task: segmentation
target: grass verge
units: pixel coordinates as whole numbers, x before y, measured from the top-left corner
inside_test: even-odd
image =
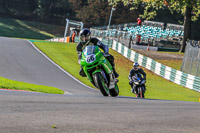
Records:
[[[168,66],[177,70],[180,70],[181,69],[182,61],[183,60],[155,60],[162,64]]]
[[[35,22],[23,21],[15,19],[1,18],[0,19],[0,36],[10,37],[21,38],[39,39],[47,39],[52,38],[58,36],[63,36],[64,31],[64,27],[53,25],[39,23]],[[57,32],[60,31],[59,33]]]
[[[46,86],[42,85],[37,85],[23,82],[17,81],[12,80],[1,77],[0,78],[0,88],[8,89],[21,90],[32,91],[36,92],[49,93],[57,94],[61,94],[65,93],[61,90],[57,88],[53,87]]]
[[[197,102],[199,101],[200,93],[197,92],[171,82],[161,77],[154,74],[148,70],[144,69],[147,74],[147,90],[145,94],[146,98],[155,99],[171,100],[186,101],[193,101]],[[68,43],[69,44],[64,43],[48,42],[34,42],[34,44],[50,58],[56,63],[66,70],[67,71],[72,75],[87,85],[93,87],[91,83],[85,78],[81,77],[79,74],[80,65],[77,62],[76,44]],[[130,87],[128,83],[128,78],[129,72],[132,68],[132,62],[127,59],[115,51],[111,49],[110,48],[110,52],[115,58],[116,69],[120,75],[119,78],[119,83],[118,83],[120,91],[120,95],[125,96],[136,96],[130,92]]]

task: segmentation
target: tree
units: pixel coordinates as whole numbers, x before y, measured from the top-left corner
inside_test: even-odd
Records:
[[[112,6],[110,5],[108,5],[108,0],[69,0],[70,4],[71,2],[72,7],[75,11],[76,19],[77,19],[83,22],[86,27],[97,26],[107,26],[109,21],[110,14]],[[132,20],[136,20],[139,14],[139,11],[135,10],[132,10],[130,11],[128,6],[123,6],[123,4],[121,1],[117,6],[117,10],[114,11],[112,17],[111,25],[114,24],[119,24],[132,22]]]
[[[175,11],[184,15],[184,37],[183,42],[181,46],[180,52],[185,52],[186,42],[189,39],[191,39],[190,34],[191,36],[191,21],[197,21],[200,14],[200,0],[108,0],[111,5],[116,6],[119,2],[123,2],[124,5],[131,5],[132,8],[130,9],[136,9],[139,7],[143,6],[144,8],[144,14],[140,16],[148,20],[149,19],[154,18],[156,15],[156,11],[160,10],[158,9],[163,9],[167,7],[171,12],[173,14],[174,10]]]

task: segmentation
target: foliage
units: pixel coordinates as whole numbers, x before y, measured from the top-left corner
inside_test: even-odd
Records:
[[[130,9],[138,9],[139,7],[143,7],[144,9],[144,15],[142,15],[143,18],[150,19],[155,17],[156,15],[156,10],[167,8],[173,13],[175,11],[179,13],[185,14],[185,10],[186,6],[192,7],[193,8],[192,13],[192,20],[197,21],[200,14],[200,0],[108,0],[110,4],[116,6],[119,2],[123,2],[124,5],[130,5],[133,7]]]
[[[111,7],[108,3],[108,0],[82,0],[84,1],[76,0],[68,0],[71,2],[72,6],[76,13],[76,17],[80,20],[86,24],[86,26],[91,26],[99,25],[101,26],[108,25],[108,23],[112,6]],[[114,23],[120,24],[125,23],[132,22],[136,21],[137,16],[138,18],[139,11],[137,10],[130,11],[129,8],[130,7],[125,6],[124,7],[122,3],[119,3],[119,5],[117,5],[117,9],[118,10],[114,11],[111,24]]]
[[[189,39],[191,39],[191,21],[197,21],[200,13],[200,0],[108,0],[111,5],[116,6],[119,2],[123,2],[124,5],[131,5],[132,9],[136,9],[139,7],[143,7],[144,9],[144,14],[142,15],[141,16],[147,20],[155,17],[157,12],[156,11],[160,9],[167,8],[171,11],[172,15],[174,11],[181,13],[184,15],[184,36],[181,47],[180,52],[185,52],[186,42]]]
[[[72,12],[71,8],[69,8],[70,5],[68,0],[25,0],[27,1],[21,0],[1,0],[0,3],[0,13],[1,15],[15,17],[24,19],[35,20],[35,19],[42,20],[46,20],[48,17],[49,22],[53,21],[53,19],[55,19],[54,22],[57,18],[57,22],[63,20],[67,17],[68,17],[72,16]],[[70,13],[67,13],[68,12]]]
[[[108,4],[108,0],[25,0],[27,1],[21,0],[1,0],[0,3],[0,16],[5,17],[9,17],[21,19],[37,21],[50,23],[57,24],[62,24],[62,25],[66,23],[66,18],[74,20],[81,21],[88,27],[99,25],[99,26],[108,25],[109,18],[110,16],[110,12],[112,7]],[[127,7],[122,6],[122,3],[120,3],[117,10],[113,12],[112,23],[116,23],[120,24],[123,23],[134,22],[138,16],[138,12],[137,10],[129,11],[129,8]]]

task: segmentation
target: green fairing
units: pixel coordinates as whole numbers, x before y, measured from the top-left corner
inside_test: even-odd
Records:
[[[85,47],[82,53],[81,65],[85,73],[92,84],[100,90],[103,96],[110,96],[114,97],[118,96],[119,92],[119,89],[116,81],[114,76],[112,67],[109,61],[105,58],[103,53],[100,50],[98,46],[90,45],[89,45]]]
[[[96,60],[92,61],[94,62],[89,63],[85,60],[87,60],[86,57],[86,56],[91,54],[92,53],[87,54],[89,53],[86,53],[90,51],[85,50],[89,47],[91,46],[90,44],[89,46],[88,45],[82,53],[81,66],[82,66],[85,73],[90,81],[91,82],[93,82],[93,78],[91,76],[88,72],[88,70],[93,69],[91,68],[95,68],[95,69],[92,73],[93,76],[96,72],[101,72],[101,67],[98,66],[103,66],[104,70],[107,73],[105,74],[110,74],[112,71],[112,67],[109,61],[105,58],[103,54],[98,47],[99,46],[92,46],[93,47],[94,47],[92,54],[97,55],[96,56]]]

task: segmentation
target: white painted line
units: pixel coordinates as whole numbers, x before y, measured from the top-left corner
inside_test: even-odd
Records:
[[[72,95],[74,94],[64,91],[64,95]]]
[[[57,64],[53,61],[41,51],[31,42],[28,40],[27,40],[34,48],[46,58],[52,63],[56,66],[66,74],[82,85],[90,89],[94,90],[99,91],[99,90],[93,88],[86,85],[79,80],[74,77],[70,74]]]

